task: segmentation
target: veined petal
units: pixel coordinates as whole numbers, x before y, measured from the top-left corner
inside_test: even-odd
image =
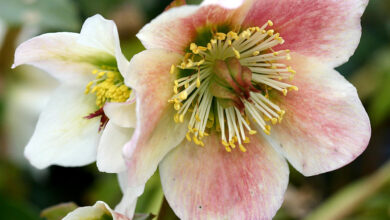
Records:
[[[290,64],[298,72],[292,83],[298,87],[299,91],[289,93],[286,97],[282,97],[278,103],[281,108],[286,110],[286,113],[281,124],[274,126],[271,133],[274,145],[279,150],[280,150],[293,166],[304,175],[309,176],[327,172],[339,168],[351,162],[364,151],[369,141],[371,134],[370,122],[366,112],[358,96],[355,88],[336,71],[331,67],[323,65],[314,59],[310,59],[294,54]]]
[[[119,71],[123,74],[127,70],[129,63],[122,53],[120,45],[119,37],[116,25],[112,20],[108,20],[103,18],[99,13],[87,19],[83,25],[81,30],[79,40],[78,38],[78,43],[103,51],[112,55],[116,57],[118,67]]]
[[[345,63],[354,52],[360,40],[361,32],[360,18],[368,4],[368,0],[345,0],[341,1],[327,0],[295,1],[287,0],[263,0],[254,2],[244,21],[242,26],[260,26],[269,20],[273,21],[275,31],[279,32],[285,41],[285,44],[280,47],[308,56],[314,56],[334,67]]]
[[[232,1],[225,2],[221,1],[207,1],[201,6],[192,6],[186,5],[173,8],[163,13],[141,29],[137,36],[142,42],[147,49],[156,48],[164,49],[177,52],[178,53],[184,53],[184,49],[189,46],[191,42],[195,40],[200,29],[207,26],[215,26],[220,24],[224,25],[229,24],[233,26],[240,24],[246,13],[250,4],[245,4],[241,5],[241,1],[236,2]],[[242,6],[236,9],[230,9],[234,6],[235,7]]]
[[[186,123],[176,124],[173,119],[174,114],[174,110],[168,101],[171,97],[173,93],[174,75],[170,74],[171,65],[179,62],[181,56],[175,53],[157,49],[153,50],[146,50],[134,56],[130,62],[129,73],[130,77],[134,79],[133,81],[134,85],[129,85],[136,91],[136,99],[137,125],[131,141],[126,144],[124,151],[128,171],[129,187],[136,187],[140,185],[144,185],[148,179],[152,176],[162,158],[184,138],[186,130]]]
[[[40,169],[46,168],[51,165],[72,166],[80,166],[88,164],[96,160],[96,151],[100,135],[98,131],[99,129],[99,118],[89,119],[83,118],[87,115],[96,111],[95,102],[95,97],[92,95],[85,95],[82,87],[62,85],[55,91],[43,112],[41,113],[34,133],[25,149],[25,155],[31,163],[31,164]]]
[[[104,107],[104,111],[106,115],[110,120],[110,121],[119,126],[127,128],[134,127],[135,127],[136,123],[136,110],[135,97],[134,100],[122,103],[106,103]]]
[[[244,145],[248,148],[246,153],[235,151],[228,153],[220,142],[218,134],[212,134],[204,139],[206,147],[200,147],[190,142],[184,141],[166,156],[160,165],[161,180],[165,196],[178,217],[182,219],[271,219],[282,204],[284,193],[288,184],[288,178],[289,170],[286,162],[261,136],[251,136],[251,143]]]
[[[94,206],[89,206],[77,208],[77,209],[73,211],[63,218],[63,220],[71,220],[90,219],[105,219],[105,217],[111,216],[113,220],[131,220],[131,218],[129,218],[122,214],[114,211],[104,202],[100,201],[97,201]]]
[[[134,128],[126,128],[118,126],[110,120],[105,127],[101,136],[97,152],[97,161],[96,161],[98,169],[103,172],[113,173],[117,173],[125,171],[126,167],[125,166],[125,162],[122,154],[124,145],[129,141],[133,133]]]
[[[198,6],[183,5],[185,6],[175,7],[163,13],[142,28],[137,35],[137,36],[141,41],[144,46],[148,49],[155,48],[166,49],[174,51],[178,53],[183,53],[183,49],[188,46],[189,42],[195,37],[195,30],[192,23],[191,16],[193,16],[198,8]]]

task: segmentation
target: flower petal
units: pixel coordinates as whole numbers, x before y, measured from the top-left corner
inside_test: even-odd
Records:
[[[21,44],[16,50],[13,68],[23,64],[29,64],[44,70],[59,80],[64,81],[70,84],[85,84],[94,79],[95,75],[91,74],[92,70],[96,68],[94,64],[97,64],[101,61],[107,61],[111,59],[111,55],[106,53],[102,53],[94,48],[81,45],[77,43],[78,34],[74,33],[50,33],[35,37]]]
[[[103,18],[99,13],[87,19],[83,25],[80,34],[80,38],[78,39],[78,43],[103,51],[112,55],[116,57],[118,67],[119,71],[123,74],[127,70],[129,63],[122,53],[120,45],[119,37],[116,25],[112,20],[108,20]]]
[[[147,49],[156,48],[164,49],[177,52],[182,54],[184,51],[197,36],[197,32],[202,28],[210,25],[227,24],[240,24],[250,4],[246,4],[239,8],[231,11],[229,8],[241,6],[242,1],[230,1],[226,2],[220,1],[208,1],[203,3],[203,7],[186,5],[173,8],[163,13],[141,29],[137,36],[142,42]]]
[[[124,151],[129,177],[129,186],[134,187],[145,184],[148,179],[152,176],[162,158],[184,138],[186,130],[186,123],[176,124],[173,119],[175,111],[172,106],[168,101],[173,94],[174,81],[174,77],[170,72],[171,65],[179,62],[181,56],[175,53],[157,49],[153,50],[146,50],[134,56],[130,62],[129,75],[133,79],[131,87],[136,91],[136,99],[137,125],[133,136],[130,142],[126,144]]]
[[[124,145],[129,141],[133,133],[134,128],[126,128],[118,126],[110,120],[105,127],[102,134],[98,148],[97,153],[97,161],[96,161],[98,169],[102,172],[115,173],[123,172],[126,168],[122,153]]]
[[[369,119],[365,110],[360,101],[355,88],[336,71],[330,67],[321,64],[316,60],[303,57],[295,54],[291,63],[297,74],[292,83],[298,87],[299,91],[289,93],[285,98],[281,98],[279,106],[287,112],[281,124],[274,126],[271,134],[273,139],[274,147],[281,151],[293,166],[304,175],[309,176],[314,175],[333,170],[348,164],[364,151],[370,139],[371,131]]]
[[[360,18],[368,4],[368,0],[346,0],[342,1],[326,0],[296,1],[286,0],[263,0],[254,2],[243,23],[244,26],[261,26],[268,20],[272,20],[275,24],[273,28],[280,33],[286,43],[280,47],[308,56],[314,56],[328,63],[334,67],[346,62],[354,52],[360,40],[361,32]]]
[[[244,0],[204,0],[201,5],[203,6],[206,5],[220,5],[222,7],[230,9],[234,9],[239,7],[246,1]]]
[[[228,153],[220,142],[220,137],[216,133],[204,139],[205,147],[203,148],[191,143],[184,141],[175,149],[167,155],[160,165],[160,172],[163,189],[168,202],[178,217],[182,219],[271,219],[280,207],[283,201],[283,196],[288,184],[288,176],[289,172],[287,163],[261,136],[251,136],[251,143],[246,145],[248,151],[244,153],[236,149]]]
[[[127,128],[131,127],[135,127],[136,121],[136,107],[135,100],[131,101],[130,101],[122,103],[106,103],[104,107],[104,111],[106,115],[110,120],[110,121],[119,126]]]
[[[96,160],[96,149],[98,144],[98,140],[100,136],[98,132],[100,122],[98,118],[90,119],[84,119],[85,116],[96,111],[95,98],[93,95],[85,95],[83,87],[61,85],[54,93],[44,110],[41,114],[34,133],[25,149],[25,155],[35,167],[42,169],[54,164],[64,166],[80,166],[88,164]]]
[[[96,202],[94,206],[89,206],[77,208],[77,209],[67,214],[63,219],[64,220],[71,220],[90,219],[106,219],[107,216],[111,216],[113,220],[129,220],[132,218],[129,218],[119,213],[112,210],[105,202],[99,201],[97,202]]]
[[[126,214],[126,216],[133,216],[136,206],[138,197],[143,193],[145,185],[140,185],[136,187],[129,187],[128,185],[128,181],[127,172],[123,172],[118,174],[118,179],[120,187],[123,193],[123,196],[120,202],[115,208],[116,211]]]

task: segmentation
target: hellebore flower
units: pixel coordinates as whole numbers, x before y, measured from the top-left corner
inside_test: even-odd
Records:
[[[206,1],[199,6],[182,6],[170,9],[145,26],[137,35],[147,49],[132,58],[127,74],[133,81],[125,82],[137,92],[137,124],[132,138],[124,150],[128,172],[128,187],[142,186],[159,166],[163,189],[167,200],[177,216],[183,219],[271,219],[281,205],[288,182],[289,169],[286,160],[303,175],[309,176],[331,171],[349,163],[364,151],[370,139],[370,122],[353,86],[333,68],[347,61],[357,47],[361,33],[360,18],[367,4],[368,0],[352,0],[344,1],[322,0],[304,1],[288,0]]]
[[[21,44],[16,50],[14,67],[24,64],[29,64],[44,70],[59,80],[61,84],[52,95],[46,107],[39,117],[36,129],[25,150],[25,155],[34,166],[41,169],[54,164],[64,166],[80,166],[88,164],[96,160],[99,170],[107,172],[120,172],[125,170],[125,165],[122,156],[122,148],[132,133],[132,127],[135,123],[134,98],[131,97],[131,89],[124,85],[123,75],[129,64],[120,49],[119,38],[115,22],[104,19],[101,15],[95,15],[85,21],[80,34],[64,32],[44,34],[33,38]],[[105,129],[101,134],[100,129]]]
[[[73,220],[88,219],[105,220],[103,219],[122,220],[129,220],[131,219],[120,213],[112,210],[105,202],[99,201],[97,202],[96,202],[94,206],[81,207],[67,214],[68,215],[63,218],[63,220]]]

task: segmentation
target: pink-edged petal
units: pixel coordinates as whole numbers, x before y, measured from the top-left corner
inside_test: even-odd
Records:
[[[84,117],[96,111],[95,98],[93,95],[84,95],[84,87],[62,85],[53,94],[40,116],[34,133],[25,149],[25,155],[32,165],[40,169],[46,168],[51,165],[72,166],[80,166],[88,164],[96,160],[96,152],[100,136],[99,131],[99,118],[87,119]]]
[[[166,156],[160,165],[160,175],[165,197],[178,217],[182,219],[271,219],[280,207],[283,201],[283,196],[288,184],[288,178],[289,172],[287,163],[261,136],[251,136],[251,143],[246,145],[248,151],[244,153],[236,149],[229,153],[221,143],[218,133],[204,139],[205,147],[200,147],[190,142],[184,141],[175,149]]]
[[[92,219],[90,220],[99,219],[105,219],[110,217],[114,220],[131,220],[131,217],[128,217],[118,212],[112,210],[105,202],[99,201],[92,206],[81,207],[67,214],[63,219],[64,220],[76,220],[85,219],[83,220]]]
[[[156,48],[164,49],[174,51],[178,53],[184,53],[185,48],[189,46],[191,42],[195,40],[199,30],[203,27],[213,25],[213,26],[230,24],[230,25],[234,26],[241,23],[242,18],[248,9],[248,3],[239,8],[234,10],[229,8],[241,6],[241,1],[236,2],[230,1],[224,3],[223,1],[213,1],[211,2],[206,2],[201,6],[191,6],[187,5],[173,8],[163,13],[148,24],[143,27],[137,35],[147,49]]]
[[[367,114],[357,94],[355,87],[336,71],[331,67],[323,65],[318,61],[293,54],[291,64],[297,73],[292,83],[300,89],[296,92],[292,91],[284,98],[280,98],[279,106],[286,111],[284,118],[281,124],[274,126],[271,132],[274,145],[289,161],[298,171],[307,176],[314,175],[333,170],[343,166],[351,162],[364,151],[369,141],[371,134],[370,122]]]
[[[16,50],[13,68],[23,64],[28,64],[37,67],[46,71],[56,78],[69,84],[85,84],[94,79],[95,76],[91,73],[99,63],[103,63],[110,60],[114,60],[111,55],[91,47],[80,45],[77,41],[79,34],[73,33],[54,33],[44,34],[33,38],[21,44]]]
[[[133,85],[129,85],[136,91],[136,99],[137,125],[131,141],[126,144],[124,151],[128,172],[129,186],[134,187],[145,184],[148,179],[152,176],[162,158],[183,139],[187,130],[185,123],[176,124],[173,119],[175,111],[172,106],[168,101],[173,96],[174,75],[170,74],[171,65],[179,62],[181,56],[175,53],[156,49],[154,50],[146,50],[134,56],[130,62],[129,75],[132,79]]]
[[[130,187],[128,183],[128,181],[127,172],[123,172],[118,174],[118,178],[119,184],[123,194],[123,196],[119,204],[115,207],[115,211],[122,213],[123,213],[127,216],[133,216],[136,206],[138,197],[143,193],[145,185],[141,185],[134,187]]]
[[[289,49],[307,56],[314,56],[328,63],[334,67],[346,62],[354,52],[359,42],[361,34],[361,30],[360,19],[368,3],[368,0],[345,0],[341,1],[329,0],[304,0],[300,1],[284,0],[259,0],[254,2],[243,23],[244,26],[261,26],[269,20],[274,21],[274,29],[281,34],[286,43],[279,48]]]
[[[129,63],[123,54],[121,50],[120,44],[119,37],[116,25],[112,20],[107,20],[98,14],[89,18],[85,21],[81,30],[79,40],[78,38],[78,43],[103,51],[112,55],[116,57],[117,64],[119,71],[123,74],[127,70]]]
[[[98,169],[102,172],[115,173],[119,173],[125,171],[126,168],[124,159],[122,154],[124,145],[129,141],[133,133],[134,129],[132,128],[126,128],[118,126],[110,120],[105,127],[101,136],[97,152],[97,157],[96,161]]]
[[[136,105],[135,100],[134,100],[122,103],[106,103],[104,107],[104,111],[106,115],[110,120],[110,121],[119,126],[127,128],[131,127],[135,127],[136,123]]]
[[[155,48],[166,49],[178,52],[179,53],[183,53],[183,49],[188,46],[189,42],[193,39],[195,35],[195,31],[190,17],[194,15],[198,8],[197,6],[183,5],[185,6],[176,7],[169,10],[163,13],[142,28],[137,35],[137,36],[141,41],[144,46],[148,49]]]

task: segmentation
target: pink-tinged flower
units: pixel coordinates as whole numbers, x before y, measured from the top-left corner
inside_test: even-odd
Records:
[[[147,49],[134,57],[130,62],[128,75],[133,81],[125,82],[137,92],[137,125],[131,141],[125,145],[124,152],[128,169],[128,187],[142,186],[159,166],[163,190],[170,205],[180,219],[271,219],[281,205],[288,182],[289,171],[287,161],[304,175],[309,176],[331,171],[349,163],[364,151],[370,139],[370,122],[353,86],[333,68],[347,61],[357,47],[361,33],[360,18],[367,4],[368,0],[348,0],[344,1],[324,0],[264,0],[230,1],[206,0],[199,6],[181,6],[166,11],[142,29],[137,35]]]
[[[79,166],[88,164],[96,160],[99,170],[107,172],[120,172],[125,170],[125,165],[122,156],[122,147],[131,136],[135,120],[135,111],[134,100],[131,96],[131,89],[124,85],[123,73],[128,67],[129,63],[121,52],[116,25],[111,21],[105,19],[98,14],[85,21],[80,34],[64,32],[44,34],[33,38],[21,44],[16,50],[14,67],[24,64],[29,64],[44,70],[60,81],[61,85],[52,95],[50,100],[40,116],[36,129],[25,150],[25,155],[36,168],[44,168],[53,164],[65,166]]]
[[[99,201],[92,206],[81,207],[71,212],[64,217],[63,220],[71,220],[90,219],[94,219],[98,220],[99,219],[126,220],[131,220],[131,219],[120,213],[112,210],[105,202]]]

